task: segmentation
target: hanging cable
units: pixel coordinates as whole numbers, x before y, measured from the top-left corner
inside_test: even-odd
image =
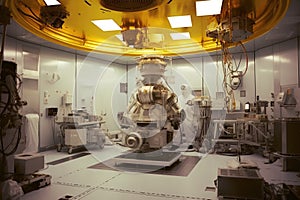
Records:
[[[237,46],[240,46],[242,50],[242,54],[240,54],[238,61],[233,54],[229,51],[229,49],[228,45],[226,41],[221,40],[222,57],[223,79],[223,85],[222,83],[225,92],[226,92],[227,99],[226,103],[228,112],[230,110],[229,107],[228,103],[231,102],[232,106],[235,107],[235,103],[234,92],[236,90],[240,87],[242,80],[241,80],[243,76],[247,73],[249,65],[249,60],[248,55],[246,51],[246,49],[242,42],[238,42]],[[241,67],[243,57],[245,61],[245,68],[242,72]]]
[[[1,100],[0,108],[1,110],[0,116],[2,120],[3,119],[3,115],[7,110],[9,106],[9,102],[11,101],[11,93],[9,92],[7,94],[7,101],[5,102]],[[3,86],[6,90],[7,91],[9,91],[9,88],[4,82],[0,81],[0,91],[4,91],[2,89]],[[4,105],[4,106],[2,105],[3,103]]]
[[[1,136],[0,137],[1,146],[0,153],[5,156],[9,156],[14,154],[17,150],[21,139],[21,127],[20,127],[15,131],[14,136],[10,143],[5,147],[4,148],[4,144],[2,130],[0,132]],[[10,151],[8,151],[10,146],[12,146],[14,142],[15,141],[15,145],[13,147]],[[17,137],[16,142],[15,140],[16,135],[17,133]]]

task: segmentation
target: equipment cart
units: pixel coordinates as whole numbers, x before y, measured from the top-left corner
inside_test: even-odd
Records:
[[[82,122],[80,123],[75,121],[73,122],[63,122],[59,123],[60,125],[60,130],[59,141],[60,141],[57,145],[57,151],[59,152],[63,150],[66,150],[70,155],[76,148],[76,150],[85,149],[85,147],[92,146],[97,146],[101,149],[105,148],[104,147],[105,141],[105,135],[102,129],[101,128],[101,124],[106,123],[103,121],[96,121]]]

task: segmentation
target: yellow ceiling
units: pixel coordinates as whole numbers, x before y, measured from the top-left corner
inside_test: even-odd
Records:
[[[137,56],[146,54],[177,55],[200,53],[206,51],[212,51],[220,48],[220,44],[214,39],[206,36],[206,31],[215,29],[220,21],[233,19],[229,16],[244,16],[254,21],[253,32],[248,38],[243,40],[244,43],[265,33],[275,26],[285,14],[291,0],[223,0],[222,14],[214,16],[196,16],[195,0],[90,0],[59,0],[67,15],[61,28],[55,28],[50,25],[43,22],[40,11],[45,5],[44,0],[10,0],[6,2],[11,11],[13,18],[23,27],[34,34],[49,41],[71,48],[99,53],[108,53],[120,55]],[[121,34],[121,31],[111,31],[105,32],[94,25],[91,21],[99,19],[113,19],[117,24],[125,29],[131,29],[130,26],[134,26],[143,30],[147,30],[147,41],[137,48],[130,47],[115,36]],[[167,18],[170,16],[178,16],[181,15],[191,15],[193,26],[188,28],[180,28],[172,29]],[[177,32],[189,32],[191,36],[191,40],[172,40],[169,34]],[[139,2],[146,5],[143,7],[139,7]]]

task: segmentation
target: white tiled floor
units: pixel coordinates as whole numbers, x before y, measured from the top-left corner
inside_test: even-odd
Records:
[[[224,156],[212,154],[206,155],[202,155],[194,152],[186,154],[202,156],[202,158],[187,177],[160,175],[126,172],[92,169],[88,167],[119,154],[124,149],[117,147],[111,146],[107,146],[102,150],[90,150],[91,155],[86,156],[55,165],[49,165],[40,173],[52,175],[51,185],[26,194],[20,199],[27,200],[56,200],[67,195],[73,196],[73,199],[93,200],[96,199],[122,200],[153,200],[176,199],[180,200],[187,199],[217,199],[217,191],[205,191],[206,187],[214,187],[214,182],[217,178],[217,169],[235,166],[238,164],[236,157]],[[250,161],[257,164],[260,169],[261,174],[267,182],[274,183],[286,183],[294,185],[300,185],[300,179],[297,172],[283,172],[280,160],[272,164],[264,164],[266,159],[258,155],[250,155],[246,156],[242,156],[242,161]],[[45,161],[50,162],[70,155],[65,152],[48,151],[41,153],[45,155]]]

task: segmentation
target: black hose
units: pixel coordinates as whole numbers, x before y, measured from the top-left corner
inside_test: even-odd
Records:
[[[5,152],[6,148],[7,150],[8,148],[13,142],[12,140],[11,143],[4,149],[3,139],[2,130],[0,133],[1,133],[0,137],[1,145],[1,151],[0,149],[1,154],[5,155],[3,156],[8,156],[12,155],[17,151],[21,138],[21,128],[20,126],[17,130],[18,134],[16,143],[12,150],[8,152]]]
[[[9,91],[9,87],[7,86],[8,85],[0,81],[0,92],[1,90],[2,85],[3,86],[7,89],[8,93],[8,99],[3,109],[0,114],[1,120],[3,117],[4,112],[7,110],[7,109],[11,100],[11,93]]]

